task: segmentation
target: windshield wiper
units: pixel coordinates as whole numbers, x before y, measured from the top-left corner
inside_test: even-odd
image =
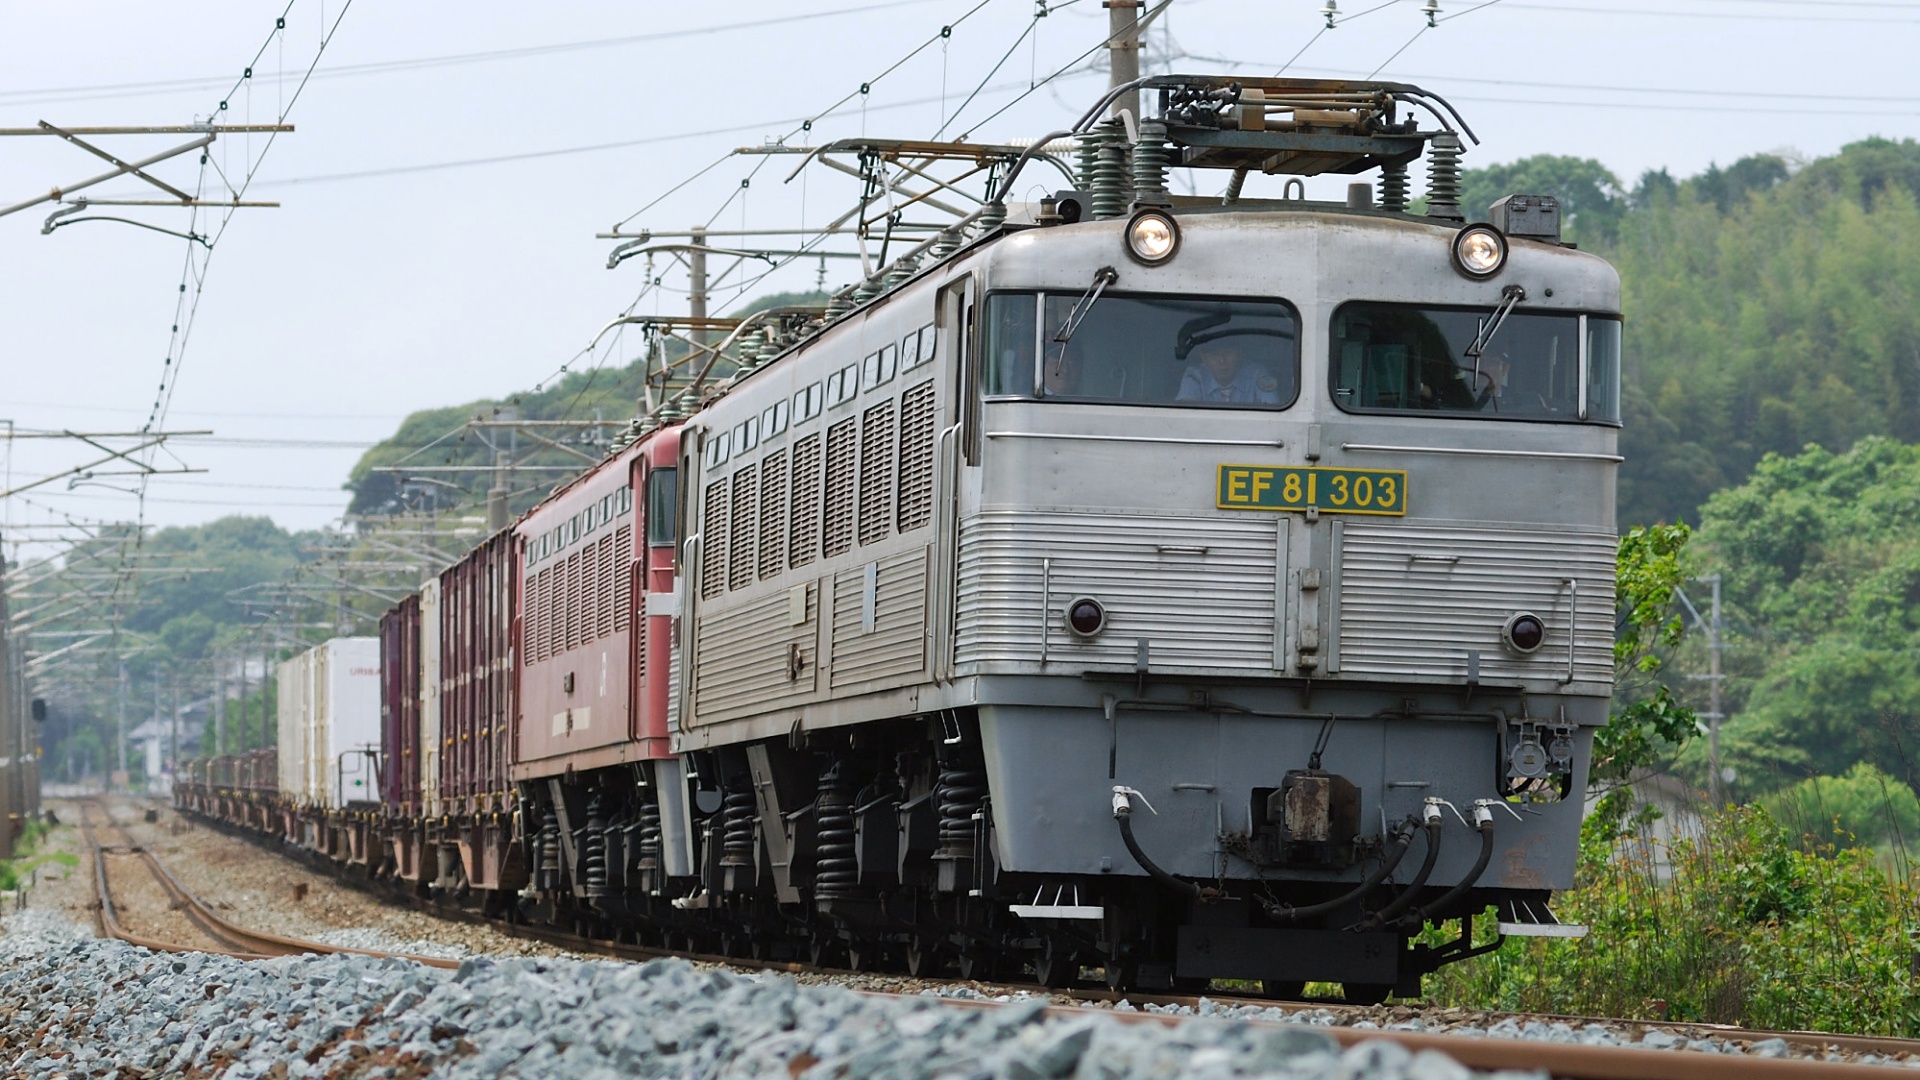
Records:
[[[1464,352],[1464,356],[1476,360],[1475,370],[1478,375],[1478,361],[1499,330],[1518,303],[1526,299],[1525,289],[1516,284],[1510,284],[1503,289],[1502,298],[1489,319],[1481,319],[1475,339]]]
[[[1050,339],[1054,342],[1064,344],[1070,340],[1106,287],[1117,281],[1117,271],[1111,266],[1103,266],[1095,272],[1092,285],[1068,313],[1061,327]]]

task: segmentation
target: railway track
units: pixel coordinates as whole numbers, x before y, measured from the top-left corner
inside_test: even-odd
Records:
[[[1487,1070],[1544,1070],[1563,1080],[1738,1080],[1749,1077],[1806,1080],[1886,1076],[1886,1066],[1800,1058],[1767,1059],[1750,1056],[1627,1047],[1574,1045],[1546,1041],[1393,1030],[1387,1028],[1316,1024],[1315,1029],[1329,1034],[1344,1047],[1382,1039],[1400,1044],[1411,1051],[1435,1050],[1473,1068]],[[1201,1015],[1201,1001],[1210,1002],[1215,1012],[1243,1007],[1298,1013],[1320,1010],[1364,1016],[1379,1010],[1330,1002],[1288,1002],[1223,994],[1161,995],[1082,988],[1049,989],[1035,984],[981,984],[983,991],[1070,999],[1049,1008],[1049,1015],[1078,1018],[1093,1010],[1125,1022],[1176,1024],[1193,1017],[1181,1014],[1116,1011],[1109,1007],[1123,999],[1134,1006],[1183,1007]],[[1714,1038],[1751,1044],[1777,1038],[1801,1052],[1920,1058],[1920,1040],[1739,1028],[1730,1025],[1640,1022],[1554,1014],[1507,1014],[1518,1020],[1568,1024],[1576,1029],[1591,1023],[1640,1031],[1660,1029],[1694,1039]],[[676,951],[588,938],[421,903],[418,910],[485,925],[505,935],[534,940],[571,951],[637,962],[670,957],[730,968],[803,975],[846,975],[844,971],[796,962],[768,961]],[[999,1001],[949,998],[942,1002],[964,1008],[995,1008]]]
[[[1577,1030],[1590,1023],[1631,1031],[1658,1029],[1696,1040],[1709,1038],[1750,1044],[1777,1038],[1804,1056],[1781,1058],[1622,1046],[1573,1044],[1521,1038],[1501,1038],[1333,1024],[1312,1025],[1346,1047],[1379,1039],[1397,1043],[1412,1052],[1434,1050],[1472,1068],[1486,1070],[1543,1070],[1563,1080],[1846,1080],[1886,1075],[1887,1066],[1826,1058],[1843,1055],[1920,1060],[1920,1040],[1740,1028],[1724,1025],[1625,1021],[1547,1014],[1511,1014],[1516,1020],[1567,1024]],[[455,968],[459,961],[334,946],[245,930],[221,918],[183,886],[156,854],[131,842],[120,845],[98,845],[87,808],[82,805],[82,830],[95,854],[103,931],[109,936],[159,950],[216,952],[249,960],[300,953],[343,953],[402,957],[439,968]],[[1192,1017],[1173,1012],[1115,1011],[1111,1006],[1123,998],[1134,1006],[1182,1007],[1199,1014],[1205,1000],[1212,1015],[1245,1007],[1293,1013],[1320,1010],[1377,1021],[1381,1010],[1318,1002],[1284,1002],[1226,994],[1188,995],[1123,994],[1096,988],[1053,989],[1018,984],[969,984],[985,994],[1027,993],[1052,999],[1048,1015],[1077,1019],[1096,1012],[1121,1022],[1173,1025]],[[847,976],[848,972],[799,962],[743,959],[589,938],[554,928],[530,926],[416,899],[400,901],[434,916],[488,927],[496,932],[582,954],[636,962],[670,957],[736,969],[809,976]],[[117,927],[104,860],[110,850],[136,854],[213,944],[192,945],[148,941]],[[941,1003],[955,1008],[992,1009],[1001,1003],[987,998],[942,998]],[[347,878],[352,883],[390,902],[400,899],[376,884]],[[257,838],[210,822],[223,832],[251,841]],[[862,989],[871,996],[921,996]],[[1248,1016],[1243,1023],[1282,1023]]]
[[[442,968],[458,967],[456,960],[346,948],[246,929],[229,921],[184,886],[156,852],[134,843],[130,835],[97,803],[81,803],[81,830],[94,870],[96,927],[101,935],[153,950],[167,952],[210,952],[250,960],[296,955],[343,953],[399,957]],[[122,911],[113,894],[111,863],[127,859],[137,860],[168,897],[169,908],[182,914],[206,941],[195,943],[163,940],[130,930],[123,924]],[[120,833],[123,843],[101,843],[93,816],[96,811],[106,816],[105,829]]]

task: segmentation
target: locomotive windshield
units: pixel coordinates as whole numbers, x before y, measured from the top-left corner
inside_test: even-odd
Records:
[[[1481,418],[1613,422],[1619,419],[1619,320],[1571,314],[1512,313],[1477,358],[1466,352],[1492,313],[1483,309],[1444,309],[1380,303],[1349,303],[1336,312],[1332,329],[1331,381],[1335,402],[1348,411],[1433,412]]]
[[[1087,403],[1282,410],[1294,402],[1299,386],[1298,319],[1292,307],[1284,302],[1102,294],[1068,335],[1062,331],[1081,294],[996,293],[989,298],[985,393],[989,396],[1014,396]]]

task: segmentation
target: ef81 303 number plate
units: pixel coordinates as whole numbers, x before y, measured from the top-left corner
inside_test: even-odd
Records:
[[[1316,506],[1321,513],[1403,516],[1407,510],[1407,477],[1405,471],[1220,464],[1217,471],[1216,506],[1221,509],[1303,511]]]

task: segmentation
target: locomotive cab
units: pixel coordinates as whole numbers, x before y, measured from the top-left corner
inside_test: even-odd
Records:
[[[1044,225],[1006,238],[984,256],[978,415],[960,491],[954,664],[975,682],[999,873],[1033,886],[1019,913],[1060,940],[1094,941],[1132,979],[1131,959],[1168,977],[1346,981],[1364,995],[1417,988],[1419,972],[1479,949],[1468,934],[1441,950],[1406,945],[1411,929],[1500,904],[1504,933],[1567,933],[1544,912],[1547,892],[1570,886],[1593,727],[1605,723],[1611,687],[1620,329],[1618,276],[1604,261],[1546,238],[1511,237],[1438,214],[1281,200],[1253,204],[1172,198],[1150,213],[1177,241],[1156,261],[1133,257],[1140,216]],[[1078,920],[1088,895],[1108,896],[1099,929]],[[1169,881],[1214,882],[1200,900]],[[1069,884],[1078,903],[1048,905]]]

